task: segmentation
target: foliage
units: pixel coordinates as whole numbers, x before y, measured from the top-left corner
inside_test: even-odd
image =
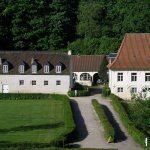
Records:
[[[52,50],[56,51],[62,49],[66,49],[66,47],[72,50],[74,54],[108,54],[111,52],[116,52],[125,33],[143,32],[150,32],[150,13],[149,9],[150,5],[150,1],[146,0],[133,0],[135,1],[127,0],[129,1],[121,0],[93,0],[95,1],[87,0],[54,0],[48,1],[8,0],[0,0],[0,49],[7,50]]]
[[[33,99],[38,100],[42,99],[42,100],[46,99],[46,100],[50,98],[55,96],[56,95],[45,94],[37,93],[39,94],[35,93],[6,93],[8,94],[4,93],[0,93],[0,100],[25,100],[26,98],[26,100],[30,99],[28,100]]]
[[[121,100],[116,96],[112,94],[110,95],[112,96],[110,96],[112,100],[112,104],[116,112],[118,112],[119,115],[122,122],[126,128],[128,132],[134,139],[134,140],[142,146],[144,147],[144,143],[145,135],[140,131],[136,128],[135,127],[133,123],[129,118],[128,115],[123,106],[121,103]]]
[[[20,149],[24,149],[36,147],[48,147],[57,145],[65,139],[69,133],[71,133],[75,127],[69,102],[69,100],[67,96],[61,95],[53,95],[47,99],[43,100],[34,100],[30,99],[26,100],[0,100],[0,135],[1,133],[0,140],[0,149],[4,147],[20,147]]]
[[[99,75],[100,81],[101,79],[103,83],[107,83],[108,81],[108,73],[107,75],[108,69],[107,68],[108,62],[106,58],[105,56],[101,64],[100,65],[100,69],[98,73]]]
[[[71,49],[74,55],[75,54],[88,54],[88,55],[92,54],[96,54],[99,48],[100,42],[101,41],[97,38],[83,38],[85,39],[80,38],[76,40],[71,43],[68,44],[68,49]]]
[[[89,96],[90,95],[89,91],[85,90],[76,90],[76,92],[75,94],[75,90],[71,90],[73,91],[68,91],[68,96],[73,97],[87,96]]]
[[[111,91],[109,87],[107,86],[109,85],[104,85],[102,89],[102,95],[106,97],[110,95],[111,93]]]
[[[0,24],[1,28],[0,29],[0,34],[3,34],[2,39],[7,40],[7,42],[3,47],[7,49],[7,45],[12,44],[13,49],[18,50],[47,50],[51,49],[52,50],[56,50],[62,48],[67,44],[68,40],[71,40],[73,37],[75,25],[72,23],[71,19],[75,18],[76,6],[77,5],[75,1],[64,0],[40,1],[17,0],[14,2],[13,0],[9,0],[7,4],[5,4],[5,1],[1,1],[0,4],[0,17],[2,20],[2,24],[1,22]],[[71,12],[67,11],[69,10],[73,10]],[[5,29],[4,31],[1,29]],[[6,38],[9,37],[10,39]],[[4,21],[5,24],[3,24]],[[4,32],[7,31],[6,33]]]
[[[86,0],[88,1],[81,0],[79,7],[78,14],[79,12],[78,20],[80,21],[78,25],[77,26],[77,34],[81,36],[79,37],[88,37],[93,38],[100,37],[101,33],[101,22],[103,18],[102,17],[104,13],[104,8],[102,3],[98,1],[94,1]]]
[[[81,0],[79,4],[78,17],[77,31],[77,35],[78,35],[76,40],[69,44],[69,48],[71,47],[75,53],[76,55],[77,53],[84,54],[108,54],[111,52],[116,52],[125,33],[138,33],[149,32],[150,30],[150,17],[149,19],[150,13],[149,9],[150,5],[150,1],[144,0],[143,1],[139,0],[131,1],[132,0],[127,1],[123,0],[96,0],[92,1],[88,0]],[[93,40],[94,41],[100,41],[95,44],[94,44]],[[88,38],[89,42],[85,42]],[[88,46],[90,42],[91,46]],[[87,47],[91,47],[88,50]]]
[[[115,131],[110,122],[109,122],[107,117],[101,105],[102,104],[99,104],[97,100],[93,99],[92,102],[92,104],[99,118],[101,123],[102,123],[104,129],[104,133],[105,135],[106,141],[113,142],[114,141]]]
[[[28,150],[71,150],[68,148],[61,148],[55,147],[53,148],[32,148]],[[116,150],[118,149],[107,148],[109,149],[100,148],[96,149],[98,148],[70,148],[73,150]],[[10,148],[5,149],[5,148],[2,150],[21,150],[18,148],[14,148],[8,149]]]
[[[130,118],[133,123],[134,123],[135,127],[141,131],[146,134],[150,137],[150,120],[146,118],[150,118],[150,100],[145,100],[137,99],[136,101],[132,101],[132,103],[128,103],[127,106],[128,104],[127,110]]]

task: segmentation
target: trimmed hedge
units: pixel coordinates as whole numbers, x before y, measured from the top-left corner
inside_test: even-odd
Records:
[[[107,117],[101,105],[101,103],[100,105],[96,99],[93,99],[92,102],[92,104],[100,120],[102,124],[104,129],[104,133],[106,141],[110,142],[114,142],[115,131],[110,122],[109,122]]]
[[[50,98],[52,96],[50,94],[46,94],[34,93],[0,93],[0,100],[22,100],[33,99],[37,100],[46,99]]]
[[[89,91],[85,90],[76,90],[77,92],[75,95],[75,90],[71,90],[73,91],[68,91],[68,96],[73,97],[85,96],[89,96],[90,95]]]
[[[112,94],[111,94],[110,98],[112,99],[112,104],[116,112],[118,112],[119,115],[122,122],[126,128],[128,132],[133,138],[133,139],[143,147],[145,147],[144,141],[145,137],[145,135],[136,128],[135,127],[129,118],[127,113],[126,113],[125,109],[121,103],[121,99],[118,97]],[[149,146],[150,148],[150,143]]]
[[[95,148],[70,148],[72,149],[66,148],[59,148],[55,147],[57,148],[39,148],[27,149],[30,150],[117,150],[119,149],[114,149],[110,148],[106,149],[100,148],[99,149]],[[9,148],[5,149],[5,148],[2,150],[20,150],[20,148]]]
[[[111,93],[111,91],[109,87],[107,86],[109,85],[105,85],[102,89],[102,95],[105,97],[109,96]]]

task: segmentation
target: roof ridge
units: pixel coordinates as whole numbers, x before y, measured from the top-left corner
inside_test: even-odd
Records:
[[[107,66],[110,70],[116,62],[118,58],[119,57],[123,46],[125,42],[125,40],[127,36],[128,33],[126,33],[120,46],[116,57],[114,61],[110,64],[107,65]]]
[[[20,50],[21,51],[14,50],[16,51],[11,50],[13,51],[9,50],[4,51],[6,50],[0,50],[0,53],[41,53],[46,54],[44,53],[53,54],[67,54],[67,52],[57,52],[43,51],[26,51]]]

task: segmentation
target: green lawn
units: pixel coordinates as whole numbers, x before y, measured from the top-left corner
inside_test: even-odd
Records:
[[[70,108],[68,100],[66,96],[59,95],[53,95],[55,96],[50,96],[50,98],[46,100],[0,100],[0,143],[4,145],[15,144],[24,144],[22,143],[37,144],[48,144],[53,142],[59,139],[64,137],[65,135],[73,130],[74,126],[75,125],[71,122],[72,120],[71,116],[72,117]]]

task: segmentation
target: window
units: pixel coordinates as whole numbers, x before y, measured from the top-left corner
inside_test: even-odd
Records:
[[[36,85],[36,80],[32,80],[32,85]]]
[[[8,65],[3,65],[3,73],[8,73]]]
[[[81,73],[80,80],[85,81],[91,80],[91,77],[89,73],[83,73],[82,75]]]
[[[132,87],[131,89],[131,93],[137,93],[137,88],[136,87]]]
[[[32,73],[37,73],[37,65],[32,65]]]
[[[117,77],[117,81],[123,81],[123,73],[118,73]]]
[[[118,93],[123,92],[123,87],[118,87],[117,91]]]
[[[150,92],[150,87],[146,86],[143,88],[142,87],[142,92]]]
[[[44,85],[48,85],[48,81],[45,80],[44,83]]]
[[[56,66],[56,73],[61,73],[61,66]]]
[[[77,74],[75,73],[73,73],[73,79],[76,80],[77,80]]]
[[[24,80],[19,80],[19,85],[24,85]]]
[[[24,65],[20,65],[19,68],[19,73],[24,73]]]
[[[150,81],[150,73],[145,73],[145,81]]]
[[[56,83],[56,85],[61,85],[61,81],[59,80],[57,80]]]
[[[131,81],[137,81],[137,73],[131,73]]]
[[[49,65],[45,65],[44,68],[44,73],[49,73]]]

